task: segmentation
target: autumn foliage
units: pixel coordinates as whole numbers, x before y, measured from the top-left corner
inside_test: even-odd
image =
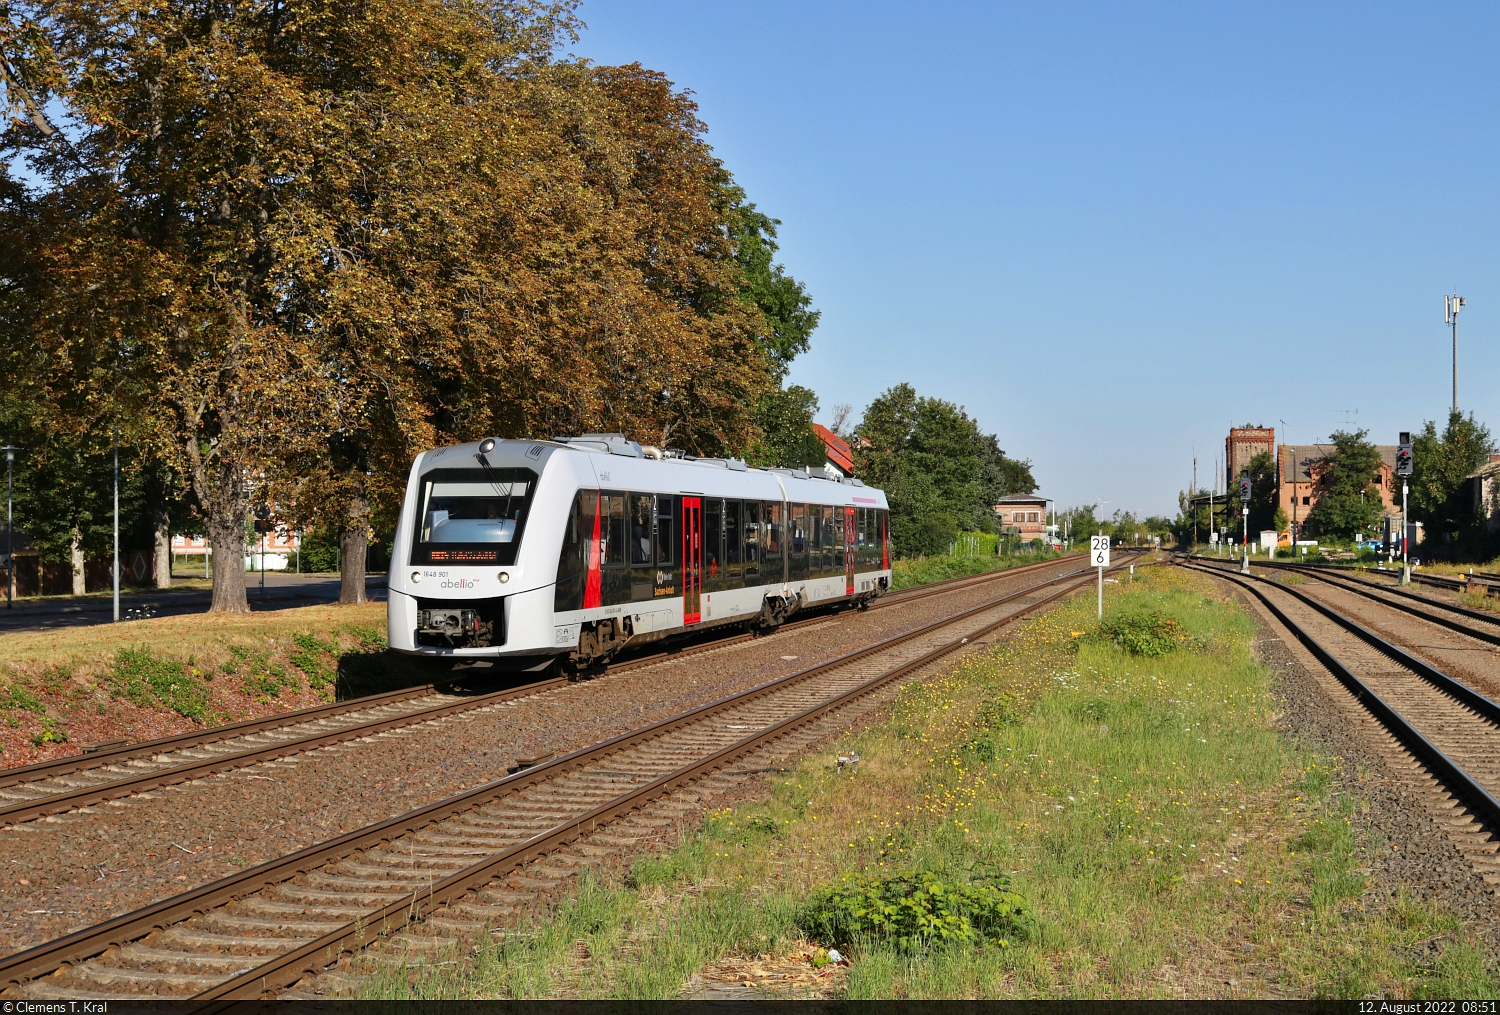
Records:
[[[113,430],[185,481],[214,545],[238,552],[251,504],[274,503],[286,522],[326,524],[343,533],[346,560],[360,560],[371,517],[393,506],[412,455],[432,445],[478,438],[617,430],[703,454],[739,451],[760,440],[751,409],[779,380],[784,333],[757,301],[737,245],[753,210],[708,146],[694,104],[661,75],[635,65],[605,68],[555,56],[578,27],[569,4],[419,0],[268,0],[243,4],[146,0],[28,0],[10,5],[0,42],[5,57],[6,159],[24,159],[38,185],[21,189],[5,168],[1,271],[15,288],[0,303],[9,333],[4,364],[31,430],[55,441]],[[235,567],[215,569],[214,609],[245,609],[244,576]],[[345,575],[347,598],[362,595],[363,573]],[[809,328],[806,299],[798,286],[789,297]]]

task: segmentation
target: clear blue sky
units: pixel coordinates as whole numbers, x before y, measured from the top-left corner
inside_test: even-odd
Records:
[[[898,381],[965,406],[1010,454],[1030,459],[1042,491],[1065,505],[1104,500],[1103,512],[1172,513],[1197,455],[1204,485],[1230,423],[1266,423],[1299,444],[1323,438],[1349,418],[1383,444],[1427,418],[1445,419],[1452,391],[1442,295],[1457,290],[1470,300],[1460,322],[1460,404],[1500,431],[1500,286],[1496,277],[1499,6],[1475,4],[953,4],[711,3],[587,0],[580,12],[589,26],[573,53],[604,63],[638,61],[694,92],[717,153],[763,210],[783,220],[781,259],[824,312],[811,353],[795,362],[791,379],[817,391],[826,416],[839,401],[860,408]]]

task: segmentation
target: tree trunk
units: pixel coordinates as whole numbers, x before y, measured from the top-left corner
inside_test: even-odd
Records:
[[[82,545],[82,534],[80,528],[76,526],[71,530],[70,557],[72,588],[73,595],[82,595],[86,593],[85,570],[85,557]]]
[[[246,591],[246,580],[244,562],[244,510],[237,512],[222,510],[210,513],[206,520],[208,542],[213,551],[211,612],[249,612]]]
[[[340,604],[365,603],[365,569],[368,540],[368,503],[361,495],[353,500],[347,509],[344,529],[340,535],[341,560],[340,565],[341,585]]]
[[[171,588],[171,551],[170,518],[164,502],[158,502],[153,510],[154,563],[155,582],[157,589]]]

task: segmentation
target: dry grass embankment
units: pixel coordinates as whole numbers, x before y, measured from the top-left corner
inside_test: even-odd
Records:
[[[245,614],[202,614],[0,635],[0,766],[13,767],[76,751],[80,744],[123,737],[136,742],[213,724],[283,711],[420,682],[423,678],[386,654],[384,603],[351,606],[323,605]]]

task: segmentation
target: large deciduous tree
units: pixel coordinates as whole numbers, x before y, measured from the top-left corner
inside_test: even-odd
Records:
[[[903,383],[887,390],[866,408],[855,441],[858,473],[867,483],[884,489],[891,505],[891,531],[894,548],[903,555],[943,553],[954,534],[962,529],[993,529],[992,494],[999,492],[1029,492],[1035,488],[1028,465],[1006,459],[993,435],[982,435],[976,422],[961,408],[940,399],[918,396],[912,386]]]
[[[1413,474],[1410,481],[1409,505],[1413,518],[1424,523],[1427,539],[1449,546],[1475,520],[1474,501],[1468,476],[1487,460],[1494,448],[1494,442],[1487,427],[1477,421],[1472,415],[1451,410],[1444,431],[1439,435],[1434,421],[1426,421],[1422,430],[1413,437]]]
[[[701,453],[744,452],[760,435],[751,413],[817,320],[800,286],[771,264],[775,223],[750,206],[708,147],[693,103],[656,72],[552,60],[557,42],[574,30],[570,3],[281,0],[240,4],[130,1],[26,0],[6,24],[7,102],[22,111],[57,101],[68,114],[63,132],[49,136],[45,117],[18,120],[6,136],[48,183],[42,199],[58,225],[37,248],[49,313],[31,323],[29,352],[40,398],[54,407],[85,399],[90,421],[120,424],[126,439],[187,477],[217,556],[213,609],[246,609],[240,554],[251,500],[275,501],[287,520],[333,527],[345,551],[344,598],[362,597],[365,538],[373,516],[393,505],[412,455],[439,440],[615,429]]]
[[[1325,460],[1314,467],[1322,489],[1308,519],[1318,536],[1350,540],[1357,532],[1373,532],[1383,514],[1383,501],[1374,481],[1381,464],[1379,451],[1367,440],[1368,430],[1361,429],[1356,431],[1335,431],[1329,438],[1335,449]]]
[[[825,444],[813,428],[813,418],[818,409],[818,400],[814,392],[798,384],[772,390],[763,396],[756,408],[755,421],[761,433],[761,439],[751,460],[754,464],[798,469],[808,466],[821,469],[827,460]]]

